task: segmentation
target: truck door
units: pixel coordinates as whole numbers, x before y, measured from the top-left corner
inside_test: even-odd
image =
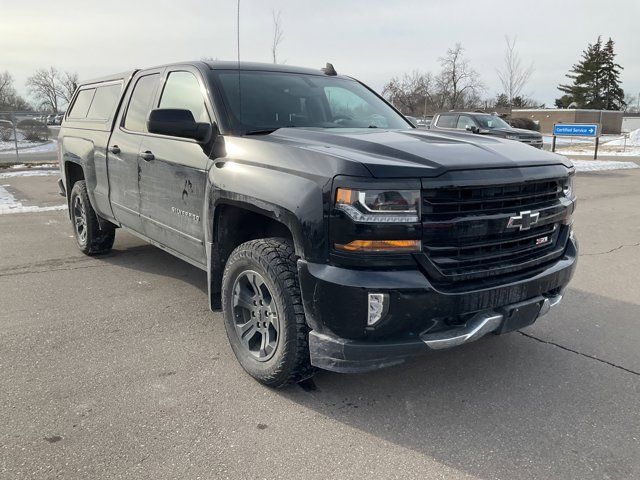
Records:
[[[117,120],[110,138],[107,153],[107,160],[109,183],[109,196],[114,216],[122,225],[143,234],[142,222],[140,217],[139,164],[139,156],[143,135],[146,131],[146,116],[151,106],[159,82],[161,69],[143,72],[134,80],[132,89],[125,101],[126,108],[122,110]]]
[[[209,152],[194,140],[154,134],[146,134],[142,143],[140,158],[140,196],[141,200],[140,211],[145,235],[163,245],[199,264],[204,265],[206,258],[204,242],[203,212],[206,180],[206,170]],[[167,71],[156,108],[169,108],[190,110],[197,122],[212,122],[211,106],[207,104],[204,84],[199,77],[198,71],[190,67],[176,67]]]

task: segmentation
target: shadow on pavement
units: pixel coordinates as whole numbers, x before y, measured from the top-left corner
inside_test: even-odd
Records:
[[[469,475],[483,479],[549,478],[612,479],[640,478],[640,377],[599,361],[514,332],[503,336],[490,336],[478,342],[452,350],[415,359],[403,365],[361,375],[343,375],[320,371],[307,388],[295,387],[279,392],[282,397],[314,411],[329,419],[374,436],[383,441],[406,448]],[[101,259],[108,263],[152,274],[169,276],[188,283],[204,293],[202,301],[206,302],[206,273],[179,260],[152,245],[121,247]],[[576,291],[583,302],[582,310],[564,309],[542,319],[545,340],[559,342],[562,321],[589,324],[594,318],[583,311],[634,312],[638,306]],[[539,324],[524,331],[530,334]],[[587,347],[587,336],[580,347]]]
[[[548,478],[640,478],[639,462],[640,446],[640,377],[557,347],[537,341],[516,332],[502,336],[494,336],[460,348],[415,359],[404,365],[363,375],[342,375],[321,371],[314,379],[316,388],[295,388],[285,391],[282,395],[325,416],[394,444],[408,448],[448,466],[483,479]],[[604,297],[591,296],[594,303],[611,312],[630,307]],[[551,323],[563,320],[556,313],[540,321]]]
[[[203,292],[203,302],[207,303],[207,275],[204,271],[181,260],[150,244],[145,243],[134,246],[124,246],[116,240],[116,244],[113,251],[108,254],[95,257],[109,264],[156,275],[171,277],[188,283]],[[118,230],[117,237],[122,233]]]

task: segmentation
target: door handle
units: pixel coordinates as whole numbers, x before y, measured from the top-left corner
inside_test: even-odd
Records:
[[[120,148],[116,145],[114,145],[109,148],[109,151],[114,154],[119,154],[121,152]]]
[[[144,151],[146,152],[141,152],[139,155],[143,160],[148,161],[154,160],[154,158],[155,158],[153,153],[149,151]]]

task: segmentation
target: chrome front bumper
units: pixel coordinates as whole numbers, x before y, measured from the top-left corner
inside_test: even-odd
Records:
[[[438,350],[450,348],[474,341],[500,328],[505,319],[504,314],[492,311],[478,313],[462,328],[442,332],[426,333],[420,335],[421,340],[430,348],[434,350]],[[545,298],[536,319],[547,314],[553,308],[560,304],[562,300],[562,294]]]

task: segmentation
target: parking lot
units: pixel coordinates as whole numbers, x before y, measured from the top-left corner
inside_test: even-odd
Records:
[[[54,175],[11,175],[0,172],[0,185],[20,203],[36,212],[0,214],[0,478],[39,478],[266,478],[307,478],[634,479],[640,475],[640,169],[578,174],[576,183],[579,202],[575,226],[582,246],[578,270],[561,307],[525,330],[421,358],[404,365],[358,376],[320,372],[312,382],[277,392],[261,386],[242,371],[228,345],[220,314],[208,311],[205,273],[123,232],[118,232],[113,253],[91,259],[78,252],[65,210],[36,211],[61,205]]]

